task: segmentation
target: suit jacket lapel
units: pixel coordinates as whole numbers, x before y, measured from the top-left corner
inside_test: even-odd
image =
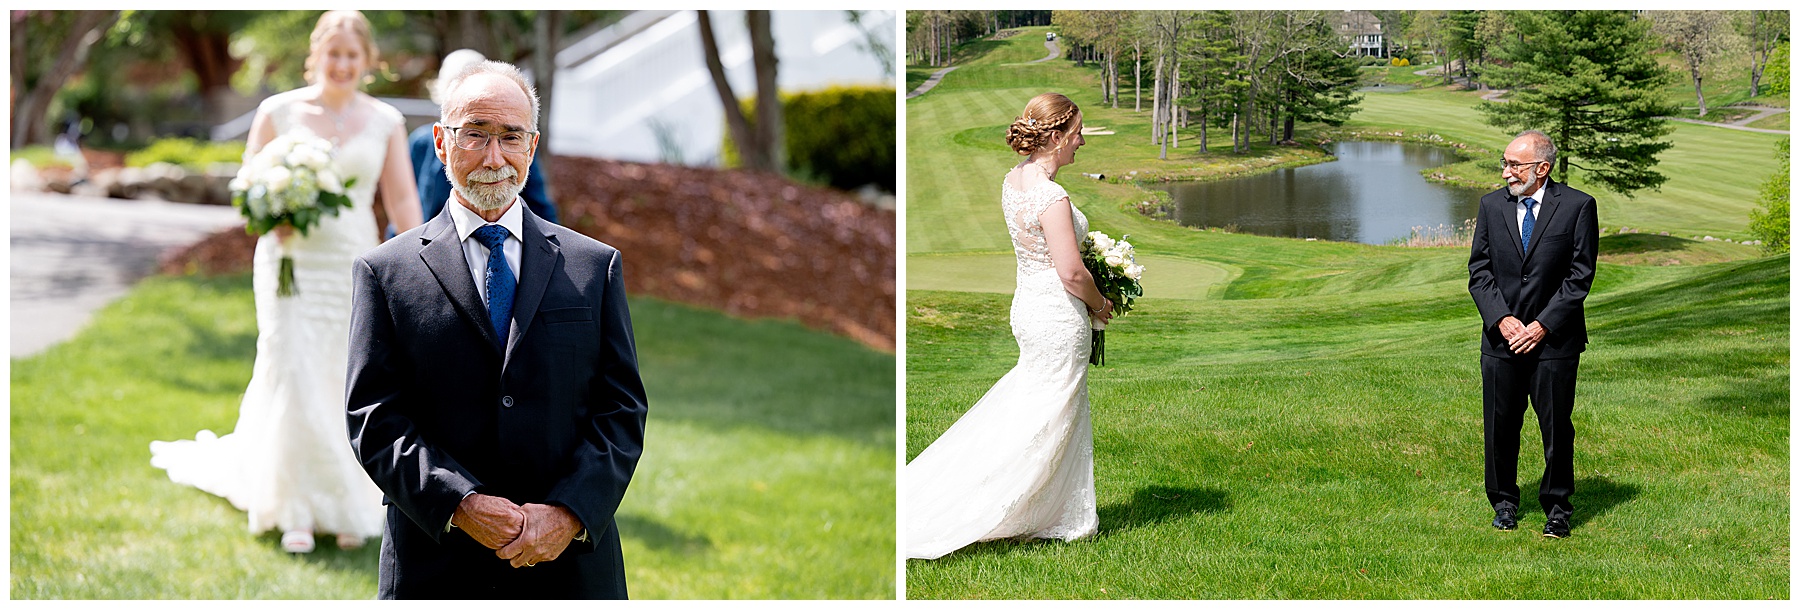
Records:
[[[1506,204],[1501,211],[1503,224],[1508,230],[1510,237],[1511,249],[1518,254],[1520,260],[1524,260],[1526,254],[1523,246],[1518,212],[1517,208],[1519,204],[1518,198],[1509,194],[1506,199]]]
[[[1559,184],[1552,182],[1547,182],[1544,195],[1544,201],[1540,202],[1538,213],[1535,218],[1533,236],[1530,248],[1523,254],[1527,260],[1531,253],[1537,250],[1536,246],[1541,240],[1545,233],[1542,229],[1548,228],[1550,222],[1559,207]]]
[[[546,236],[540,223],[544,222],[529,210],[525,208],[522,223],[520,276],[515,296],[513,314],[513,325],[505,352],[505,362],[509,363],[514,348],[528,331],[548,284],[549,278],[560,259],[560,247]]]
[[[424,243],[420,252],[420,256],[454,306],[470,324],[474,325],[496,352],[500,351],[499,340],[492,328],[487,315],[487,310],[475,285],[455,230],[454,222],[448,213],[442,213],[434,217],[422,233]]]

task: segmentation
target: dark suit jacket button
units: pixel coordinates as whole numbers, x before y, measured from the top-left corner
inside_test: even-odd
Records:
[[[1528,283],[1530,279],[1529,276],[1523,276],[1522,278],[1522,282],[1524,283]]]
[[[514,399],[510,396],[503,396],[501,401],[503,406],[509,408],[514,405]]]

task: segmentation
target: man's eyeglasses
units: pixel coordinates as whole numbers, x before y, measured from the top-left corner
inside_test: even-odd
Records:
[[[450,131],[453,143],[462,150],[477,151],[485,149],[491,140],[497,139],[502,151],[516,154],[526,152],[539,133],[534,131],[511,131],[495,134],[479,128],[469,127],[453,127],[439,123],[444,128]]]
[[[1544,163],[1544,161],[1515,162],[1502,158],[1503,170],[1517,171],[1523,168],[1535,165],[1539,163]]]

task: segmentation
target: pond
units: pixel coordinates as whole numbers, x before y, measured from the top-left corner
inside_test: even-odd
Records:
[[[1421,144],[1347,141],[1331,144],[1336,161],[1213,182],[1177,182],[1147,186],[1170,192],[1174,199],[1173,218],[1182,225],[1200,227],[1236,227],[1237,231],[1253,234],[1383,244],[1408,237],[1413,227],[1455,226],[1474,217],[1483,191],[1427,182],[1419,172],[1460,160],[1447,149]]]

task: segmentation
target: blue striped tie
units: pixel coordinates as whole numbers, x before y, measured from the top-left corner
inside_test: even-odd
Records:
[[[1521,232],[1522,236],[1522,248],[1528,251],[1529,246],[1535,222],[1535,217],[1533,208],[1537,202],[1532,197],[1526,197],[1521,200],[1525,207],[1525,215],[1523,219]]]
[[[490,321],[503,347],[507,342],[517,280],[506,262],[503,245],[510,232],[502,225],[490,224],[478,228],[472,235],[490,250],[484,279],[487,296],[487,305]]]

